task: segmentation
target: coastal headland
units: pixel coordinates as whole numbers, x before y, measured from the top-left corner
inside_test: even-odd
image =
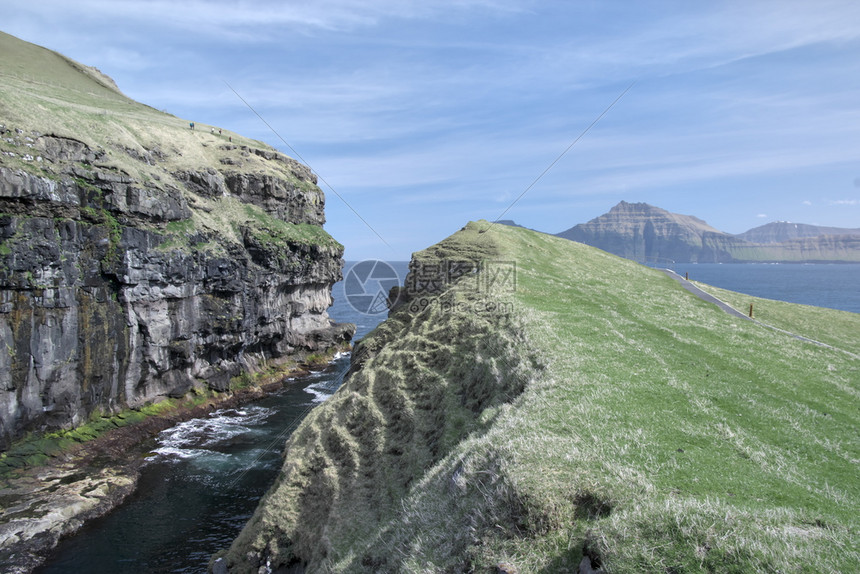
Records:
[[[310,169],[264,144],[198,121],[181,119],[129,99],[103,73],[53,52],[0,32],[0,276],[0,452],[4,486],[2,554],[7,564],[32,564],[21,552],[38,555],[85,520],[108,510],[133,489],[138,455],[135,445],[172,421],[253,395],[247,390],[302,364],[318,362],[348,346],[355,325],[334,323],[328,316],[332,285],[342,277],[343,247],[323,229],[325,197]]]
[[[851,571],[860,567],[860,556],[854,548],[860,507],[857,470],[858,314],[719,293],[741,308],[754,301],[759,317],[780,331],[732,314],[688,291],[664,273],[581,244],[524,229],[478,221],[413,257],[405,287],[391,295],[398,301],[389,318],[356,346],[350,375],[336,394],[308,417],[287,442],[282,473],[232,547],[212,559],[213,572],[256,572],[260,569],[339,572],[462,571],[489,572],[634,572]],[[829,344],[829,348],[793,336],[803,334]]]

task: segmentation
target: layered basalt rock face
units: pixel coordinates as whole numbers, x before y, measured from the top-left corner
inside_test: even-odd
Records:
[[[341,278],[343,247],[324,231],[324,196],[309,168],[259,143],[208,128],[191,131],[188,123],[129,100],[95,72],[58,55],[3,35],[4,53],[42,61],[39,69],[57,81],[41,84],[30,78],[5,83],[0,132],[0,341],[0,449],[28,430],[72,427],[98,412],[112,412],[198,389],[228,390],[232,376],[348,342],[355,327],[333,323],[328,316],[332,284]]]
[[[860,262],[860,229],[822,227],[784,222],[776,222],[736,235],[721,232],[696,217],[672,213],[645,203],[629,203],[622,201],[605,214],[555,235],[586,244],[635,261],[663,265],[670,263],[812,262]]]

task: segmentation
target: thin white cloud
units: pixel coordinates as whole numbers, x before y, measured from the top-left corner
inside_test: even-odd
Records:
[[[515,197],[636,77],[638,85],[508,214],[552,212],[555,205],[650,198],[680,188],[691,197],[704,187],[741,195],[751,179],[785,190],[801,175],[835,173],[860,188],[857,174],[860,77],[860,3],[852,1],[728,1],[716,3],[628,3],[539,3],[534,0],[442,0],[438,2],[330,0],[316,2],[228,0],[81,0],[77,2],[4,0],[0,5],[4,30],[68,54],[113,76],[128,95],[160,109],[239,132],[284,147],[223,83],[226,79],[338,192],[390,214],[401,206],[415,206],[425,221],[483,212]],[[347,243],[352,229],[331,198],[330,231]],[[859,205],[837,182],[826,188],[847,196],[828,205]],[[810,187],[787,200],[800,210]],[[754,208],[772,212],[777,199]]]
[[[650,21],[649,26],[639,26],[634,19],[626,26],[620,25],[615,34],[604,34],[584,40],[576,37],[561,44],[548,47],[546,62],[556,73],[569,75],[573,69],[576,77],[600,78],[615,77],[660,77],[725,66],[741,61],[821,43],[844,42],[860,38],[860,4],[837,0],[823,4],[795,1],[724,2],[712,5],[707,9],[692,4],[685,10],[653,11],[650,5],[641,5],[643,17]]]
[[[70,3],[60,0],[41,0],[35,10],[41,13],[51,13],[60,19],[65,15],[77,14],[86,15],[88,20],[110,20],[137,25],[154,25],[161,29],[169,28],[186,30],[190,34],[212,34],[224,39],[241,39],[252,42],[276,38],[274,31],[288,29],[296,33],[306,33],[312,30],[339,31],[375,26],[386,20],[403,19],[434,19],[465,11],[499,12],[505,13],[518,11],[529,3],[500,0],[451,0],[427,2],[392,0],[317,0],[313,2],[272,0],[191,0],[180,2],[172,0],[80,0]],[[10,2],[17,5],[15,10],[27,10],[27,2]]]

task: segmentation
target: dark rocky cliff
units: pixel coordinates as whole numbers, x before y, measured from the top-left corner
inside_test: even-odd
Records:
[[[95,413],[111,412],[199,389],[227,390],[232,377],[349,341],[354,327],[335,324],[327,317],[332,284],[341,278],[343,248],[324,231],[324,196],[308,168],[258,143],[202,125],[192,132],[186,122],[130,101],[90,70],[50,52],[3,35],[4,54],[17,56],[15,63],[40,60],[37,76],[8,76],[0,92],[0,333],[5,349],[0,354],[0,449],[27,430],[76,426]]]

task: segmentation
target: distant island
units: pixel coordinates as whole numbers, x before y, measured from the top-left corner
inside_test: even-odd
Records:
[[[788,222],[774,222],[734,235],[716,229],[697,217],[673,213],[646,203],[629,203],[622,200],[608,212],[596,218],[555,235],[593,246],[628,259],[651,264],[670,263],[738,263],[761,262],[798,263],[860,263],[860,229],[835,228]]]

